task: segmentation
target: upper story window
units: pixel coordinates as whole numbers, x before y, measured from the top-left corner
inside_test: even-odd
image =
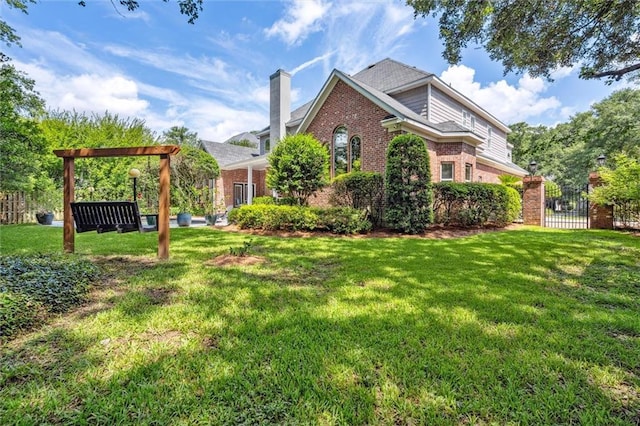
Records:
[[[462,125],[472,130],[474,130],[475,126],[475,116],[468,111],[464,110],[462,112]]]
[[[488,127],[487,134],[487,148],[491,148],[493,137],[493,129],[490,127]]]
[[[332,171],[334,177],[352,171],[357,171],[361,170],[361,156],[362,142],[360,136],[354,136],[349,139],[346,127],[340,126],[334,131],[333,140],[333,166]]]
[[[265,140],[264,147],[264,151],[265,153],[269,153],[271,149],[270,138],[268,138]]]
[[[442,162],[441,165],[440,181],[445,182],[454,180],[454,163],[450,162]]]

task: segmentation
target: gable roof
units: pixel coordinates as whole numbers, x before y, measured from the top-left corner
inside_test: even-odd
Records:
[[[319,94],[314,100],[309,110],[300,124],[299,131],[304,132],[324,103],[338,81],[342,81],[376,105],[390,114],[389,120],[394,119],[398,122],[409,122],[422,128],[436,138],[451,136],[459,136],[463,134],[478,144],[482,143],[482,138],[463,126],[458,125],[452,122],[438,123],[434,123],[429,121],[424,117],[416,113],[397,100],[385,93],[339,71],[334,69]]]
[[[226,143],[214,142],[212,141],[200,140],[204,148],[211,156],[215,158],[219,166],[223,167],[227,165],[259,156],[259,148],[251,148],[234,145]]]
[[[229,144],[229,143],[243,140],[247,140],[258,145],[259,143],[259,139],[254,133],[248,132],[243,132],[238,134],[231,137],[225,141],[224,142],[225,144]]]
[[[393,92],[396,89],[403,88],[428,79],[434,75],[432,74],[388,58],[371,65],[351,77],[356,80],[385,93]]]

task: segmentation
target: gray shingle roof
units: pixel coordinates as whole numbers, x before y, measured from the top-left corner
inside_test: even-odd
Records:
[[[387,93],[397,88],[402,87],[423,79],[433,76],[432,74],[388,58],[383,60],[368,67],[352,76],[356,80],[360,81],[383,92]]]
[[[225,143],[227,144],[231,142],[236,141],[247,140],[256,144],[260,143],[259,142],[259,138],[256,137],[254,133],[248,132],[245,132],[238,134],[231,137],[224,142]]]
[[[238,146],[230,144],[203,140],[201,142],[206,151],[216,159],[216,160],[221,168],[229,164],[259,156],[259,148],[250,148]]]

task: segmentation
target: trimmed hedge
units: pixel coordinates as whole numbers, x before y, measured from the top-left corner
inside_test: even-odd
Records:
[[[322,209],[300,206],[274,205],[265,204],[240,206],[229,213],[229,221],[236,224],[243,229],[279,230],[286,231],[311,231],[318,230],[344,234],[362,233],[371,230],[371,223],[364,217],[365,213],[361,211],[347,207]]]
[[[466,227],[479,226],[506,226],[517,218],[521,209],[520,196],[516,190],[500,184],[478,183],[456,183],[447,182],[434,184],[434,211],[435,223],[440,224]]]
[[[384,198],[384,178],[380,173],[355,171],[337,176],[332,183],[332,189],[330,199],[330,203],[335,206],[342,207],[350,207],[360,210],[365,210],[374,226],[380,226],[382,221]]]

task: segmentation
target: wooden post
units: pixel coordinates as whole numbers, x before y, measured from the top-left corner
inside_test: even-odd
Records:
[[[159,196],[158,227],[158,258],[163,259],[169,259],[169,254],[170,233],[169,218],[170,194],[170,155],[164,154],[160,156]]]
[[[63,175],[64,179],[64,192],[63,235],[63,243],[64,251],[68,253],[73,253],[75,248],[73,220],[70,203],[74,201],[74,177],[75,169],[73,157],[64,157],[63,161],[64,167]]]

